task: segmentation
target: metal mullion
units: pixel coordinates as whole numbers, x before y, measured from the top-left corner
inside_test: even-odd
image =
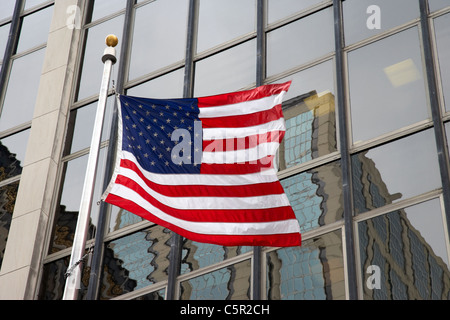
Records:
[[[450,177],[449,158],[446,137],[439,100],[436,78],[436,71],[434,63],[434,59],[428,14],[428,0],[419,0],[421,20],[422,41],[427,80],[429,102],[431,110],[438,155],[438,160],[440,169],[443,194],[443,200],[446,214],[447,228],[447,233],[450,229]]]
[[[357,300],[357,287],[356,264],[354,236],[353,211],[351,181],[351,167],[349,147],[349,141],[346,111],[347,107],[346,100],[344,61],[343,28],[341,0],[333,0],[334,22],[336,60],[337,95],[338,107],[339,138],[341,157],[343,197],[344,219],[345,245],[348,291],[348,298],[351,300]]]

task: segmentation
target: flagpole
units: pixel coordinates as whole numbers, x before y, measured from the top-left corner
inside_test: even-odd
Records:
[[[90,150],[83,189],[78,217],[73,244],[70,262],[66,275],[66,281],[63,298],[65,300],[77,300],[80,287],[83,263],[85,255],[85,249],[90,220],[90,214],[93,197],[93,193],[97,168],[98,157],[100,148],[101,136],[105,111],[112,66],[116,63],[116,51],[114,47],[118,44],[118,38],[114,35],[108,35],[105,42],[107,46],[102,57],[102,62],[104,63],[104,67],[96,115],[92,137]]]

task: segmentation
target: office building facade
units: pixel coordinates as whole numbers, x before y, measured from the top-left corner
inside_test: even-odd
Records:
[[[226,0],[9,0],[0,2],[0,171],[0,299],[61,300],[75,232],[103,68],[101,59],[107,34],[118,35],[117,62],[113,67],[102,138],[86,251],[93,250],[84,263],[78,299],[194,300],[259,299],[276,300],[445,300],[450,298],[450,188],[448,140],[450,136],[450,2],[446,0]],[[177,98],[206,96],[288,81],[293,82],[282,104],[287,130],[277,156],[278,176],[294,210],[302,231],[302,246],[286,248],[258,247],[226,247],[194,242],[121,209],[99,201],[112,172],[117,130],[116,93],[153,98]]]

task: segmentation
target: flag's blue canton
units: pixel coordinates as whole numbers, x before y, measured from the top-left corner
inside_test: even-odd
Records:
[[[201,129],[194,133],[194,128],[198,129],[198,122],[196,127],[195,123],[198,119],[199,112],[196,99],[174,99],[168,100],[139,98],[126,96],[120,96],[123,127],[122,149],[133,153],[142,167],[150,172],[171,174],[178,173],[200,173],[200,163],[196,163],[195,159],[201,159],[202,144]],[[181,146],[191,149],[179,152]],[[185,129],[186,131],[176,129]]]

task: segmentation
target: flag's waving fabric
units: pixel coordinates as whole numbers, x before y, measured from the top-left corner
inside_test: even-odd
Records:
[[[200,98],[166,100],[119,96],[119,131],[116,164],[111,182],[103,196],[104,200],[169,229],[191,240],[228,246],[241,245],[268,246],[300,246],[301,238],[297,220],[277,176],[273,161],[285,131],[285,125],[281,106],[282,98],[290,86],[288,82],[283,84],[266,85],[250,90]]]

